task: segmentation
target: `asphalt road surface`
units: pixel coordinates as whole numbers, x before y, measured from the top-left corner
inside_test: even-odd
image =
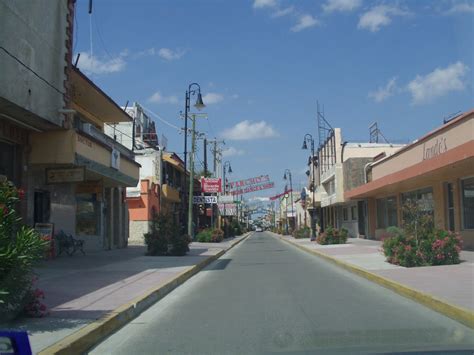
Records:
[[[92,350],[92,354],[190,354],[325,353],[412,352],[431,351],[430,353],[444,354],[456,350],[456,354],[466,353],[471,354],[474,347],[474,331],[452,320],[384,288],[276,239],[268,232],[256,233],[165,297],[133,321],[118,331]]]

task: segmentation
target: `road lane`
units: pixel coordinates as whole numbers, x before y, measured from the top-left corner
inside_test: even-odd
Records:
[[[93,354],[168,353],[187,354],[238,354],[282,352],[334,352],[401,351],[473,349],[474,332],[467,327],[327,262],[297,249],[264,232],[255,234],[171,293],[129,324],[107,339],[92,351]]]

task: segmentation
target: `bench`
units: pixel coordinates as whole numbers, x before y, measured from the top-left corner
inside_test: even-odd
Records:
[[[76,239],[71,235],[67,234],[63,231],[60,231],[56,236],[57,244],[59,249],[58,256],[64,251],[65,251],[67,255],[72,256],[76,251],[80,250],[84,256],[85,254],[83,249],[85,242],[84,240]]]

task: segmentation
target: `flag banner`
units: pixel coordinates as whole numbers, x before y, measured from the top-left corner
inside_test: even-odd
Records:
[[[270,180],[269,175],[263,175],[255,177],[238,181],[228,182],[228,186],[230,190],[234,190],[248,186],[266,183],[266,182],[270,182]]]
[[[244,187],[245,188],[238,189],[231,191],[232,196],[233,195],[239,195],[247,193],[249,193],[262,190],[274,188],[274,182],[269,182],[257,185],[252,185]]]

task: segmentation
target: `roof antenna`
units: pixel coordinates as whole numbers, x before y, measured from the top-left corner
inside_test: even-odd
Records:
[[[77,67],[78,62],[80,57],[80,53],[78,53],[76,57],[76,59],[74,63],[74,67]]]

